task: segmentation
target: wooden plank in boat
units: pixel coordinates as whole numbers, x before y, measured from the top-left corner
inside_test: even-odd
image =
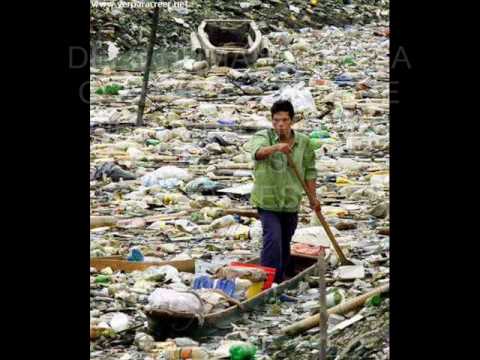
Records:
[[[158,262],[130,262],[120,257],[99,257],[97,258],[90,258],[90,266],[95,268],[98,270],[108,267],[112,268],[113,271],[121,271],[130,272],[138,270],[142,271],[150,267],[157,267],[166,265],[170,265],[174,267],[180,272],[184,272],[195,273],[195,259],[183,260],[166,261]]]

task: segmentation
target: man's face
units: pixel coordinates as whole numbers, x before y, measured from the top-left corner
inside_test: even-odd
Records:
[[[287,136],[289,136],[291,129],[291,127],[293,123],[288,112],[282,111],[281,112],[277,112],[273,115],[272,119],[272,123],[273,127],[277,133],[280,137]]]

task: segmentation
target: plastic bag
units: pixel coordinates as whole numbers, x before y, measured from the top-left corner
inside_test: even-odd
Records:
[[[263,234],[263,230],[261,222],[258,220],[250,224],[249,235],[251,240],[252,240],[255,242],[261,242],[262,240]]]
[[[226,298],[222,294],[210,289],[199,289],[197,292],[204,302],[204,312],[208,314],[209,313],[215,310],[221,310],[226,308],[229,306]]]
[[[190,175],[187,170],[182,169],[174,166],[164,166],[160,168],[150,173],[149,173],[142,177],[142,182],[144,186],[149,187],[156,185],[162,185],[161,181],[164,180],[169,179],[184,180],[189,179]]]
[[[149,351],[154,347],[155,343],[154,338],[151,336],[147,334],[143,333],[137,333],[134,340],[135,344],[138,348],[139,350],[144,351]]]
[[[269,38],[273,41],[271,42],[277,43],[281,45],[288,45],[291,41],[292,40],[291,37],[288,32],[284,31],[286,32],[274,32],[269,34]]]
[[[369,164],[363,164],[354,160],[347,158],[339,158],[336,163],[336,167],[340,169],[349,170],[353,170],[357,171],[363,169],[368,168]]]
[[[171,131],[172,135],[177,138],[180,138],[182,141],[187,142],[191,139],[191,132],[187,129],[184,127],[177,127]]]
[[[158,267],[151,267],[142,272],[142,278],[148,281],[155,281],[163,278],[166,281],[174,282],[175,283],[182,282],[178,271],[176,268],[170,265],[165,265]]]
[[[180,230],[191,234],[197,234],[201,233],[201,230],[199,226],[185,219],[179,219],[174,222],[175,227]]]
[[[145,154],[141,151],[138,149],[134,147],[129,147],[127,151],[128,156],[133,160],[139,160],[143,158],[145,158]]]
[[[179,65],[181,64],[186,71],[193,71],[193,66],[195,62],[195,60],[193,59],[189,59],[187,58],[180,62]]]
[[[117,182],[121,179],[126,180],[133,180],[137,177],[131,173],[124,170],[119,166],[112,162],[107,162],[97,167],[92,177],[92,179],[96,180],[100,180],[104,177],[108,177],[112,179],[112,181]]]
[[[231,199],[227,197],[224,197],[222,198],[216,202],[216,206],[217,206],[223,209],[227,209],[232,207],[232,201]]]
[[[199,109],[202,114],[206,116],[214,116],[218,115],[218,109],[216,105],[207,103],[202,103],[201,105],[200,103]]]
[[[292,104],[294,108],[295,112],[315,112],[317,111],[314,99],[309,89],[305,88],[305,84],[303,81],[292,86],[288,86],[281,90],[280,95],[267,96],[262,99],[261,104],[269,108],[272,106],[275,101],[280,100],[289,100]]]
[[[312,226],[314,227],[298,228],[295,232],[292,238],[292,242],[306,244],[314,246],[320,246],[328,248],[330,247],[330,241],[327,234],[322,226]],[[338,235],[339,231],[334,228],[332,228],[333,235]]]
[[[374,187],[388,187],[389,185],[389,173],[379,172],[371,175],[370,182],[370,184]]]
[[[215,234],[220,237],[223,237],[228,239],[241,240],[248,240],[249,236],[249,230],[250,230],[249,226],[241,224],[234,224],[227,227],[220,228]]]
[[[211,192],[216,190],[220,187],[218,183],[211,180],[207,177],[200,177],[189,182],[185,187],[185,191],[188,193],[200,192],[198,193]]]
[[[238,138],[236,134],[231,132],[213,131],[214,132],[209,132],[207,136],[207,142],[211,143],[212,142],[216,142],[223,146],[233,145],[237,142]]]
[[[238,224],[234,224],[227,227],[224,227],[218,230],[215,234],[221,237],[228,238],[226,239],[241,240],[248,240],[249,236],[250,228],[246,225]]]
[[[198,314],[202,314],[202,304],[198,297],[193,294],[189,293],[179,292],[174,290],[162,288],[158,288],[148,297],[149,304],[156,309],[177,312]]]
[[[160,130],[156,132],[156,139],[157,139],[163,142],[167,142],[173,138],[173,135],[171,130],[165,129],[164,130]]]
[[[128,329],[130,321],[130,319],[126,314],[120,313],[115,313],[113,316],[111,322],[110,320],[110,325],[112,329],[116,332],[119,332]]]

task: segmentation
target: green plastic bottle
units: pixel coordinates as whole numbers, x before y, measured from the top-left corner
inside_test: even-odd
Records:
[[[146,142],[147,146],[155,146],[160,144],[160,141],[156,139],[148,139]]]
[[[325,130],[315,130],[311,132],[310,137],[312,139],[316,139],[329,138],[330,136],[329,132]]]
[[[370,307],[373,306],[379,306],[381,304],[382,300],[382,299],[381,295],[375,295],[368,299],[367,298],[366,305]]]
[[[95,279],[95,283],[99,283],[104,284],[110,282],[111,279],[110,276],[106,275],[98,275]]]
[[[343,61],[344,64],[347,65],[356,65],[356,63],[353,57],[351,56],[346,56]]]
[[[251,344],[241,344],[237,345],[234,345],[230,347],[229,351],[231,356],[230,359],[233,360],[244,360],[253,359],[255,358],[256,350],[257,350],[255,346]]]

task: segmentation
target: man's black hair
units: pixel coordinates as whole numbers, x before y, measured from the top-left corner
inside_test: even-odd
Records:
[[[278,100],[272,105],[271,110],[271,112],[272,118],[275,113],[283,111],[288,112],[290,116],[291,120],[293,120],[294,116],[294,110],[293,106],[290,101],[286,100]]]

